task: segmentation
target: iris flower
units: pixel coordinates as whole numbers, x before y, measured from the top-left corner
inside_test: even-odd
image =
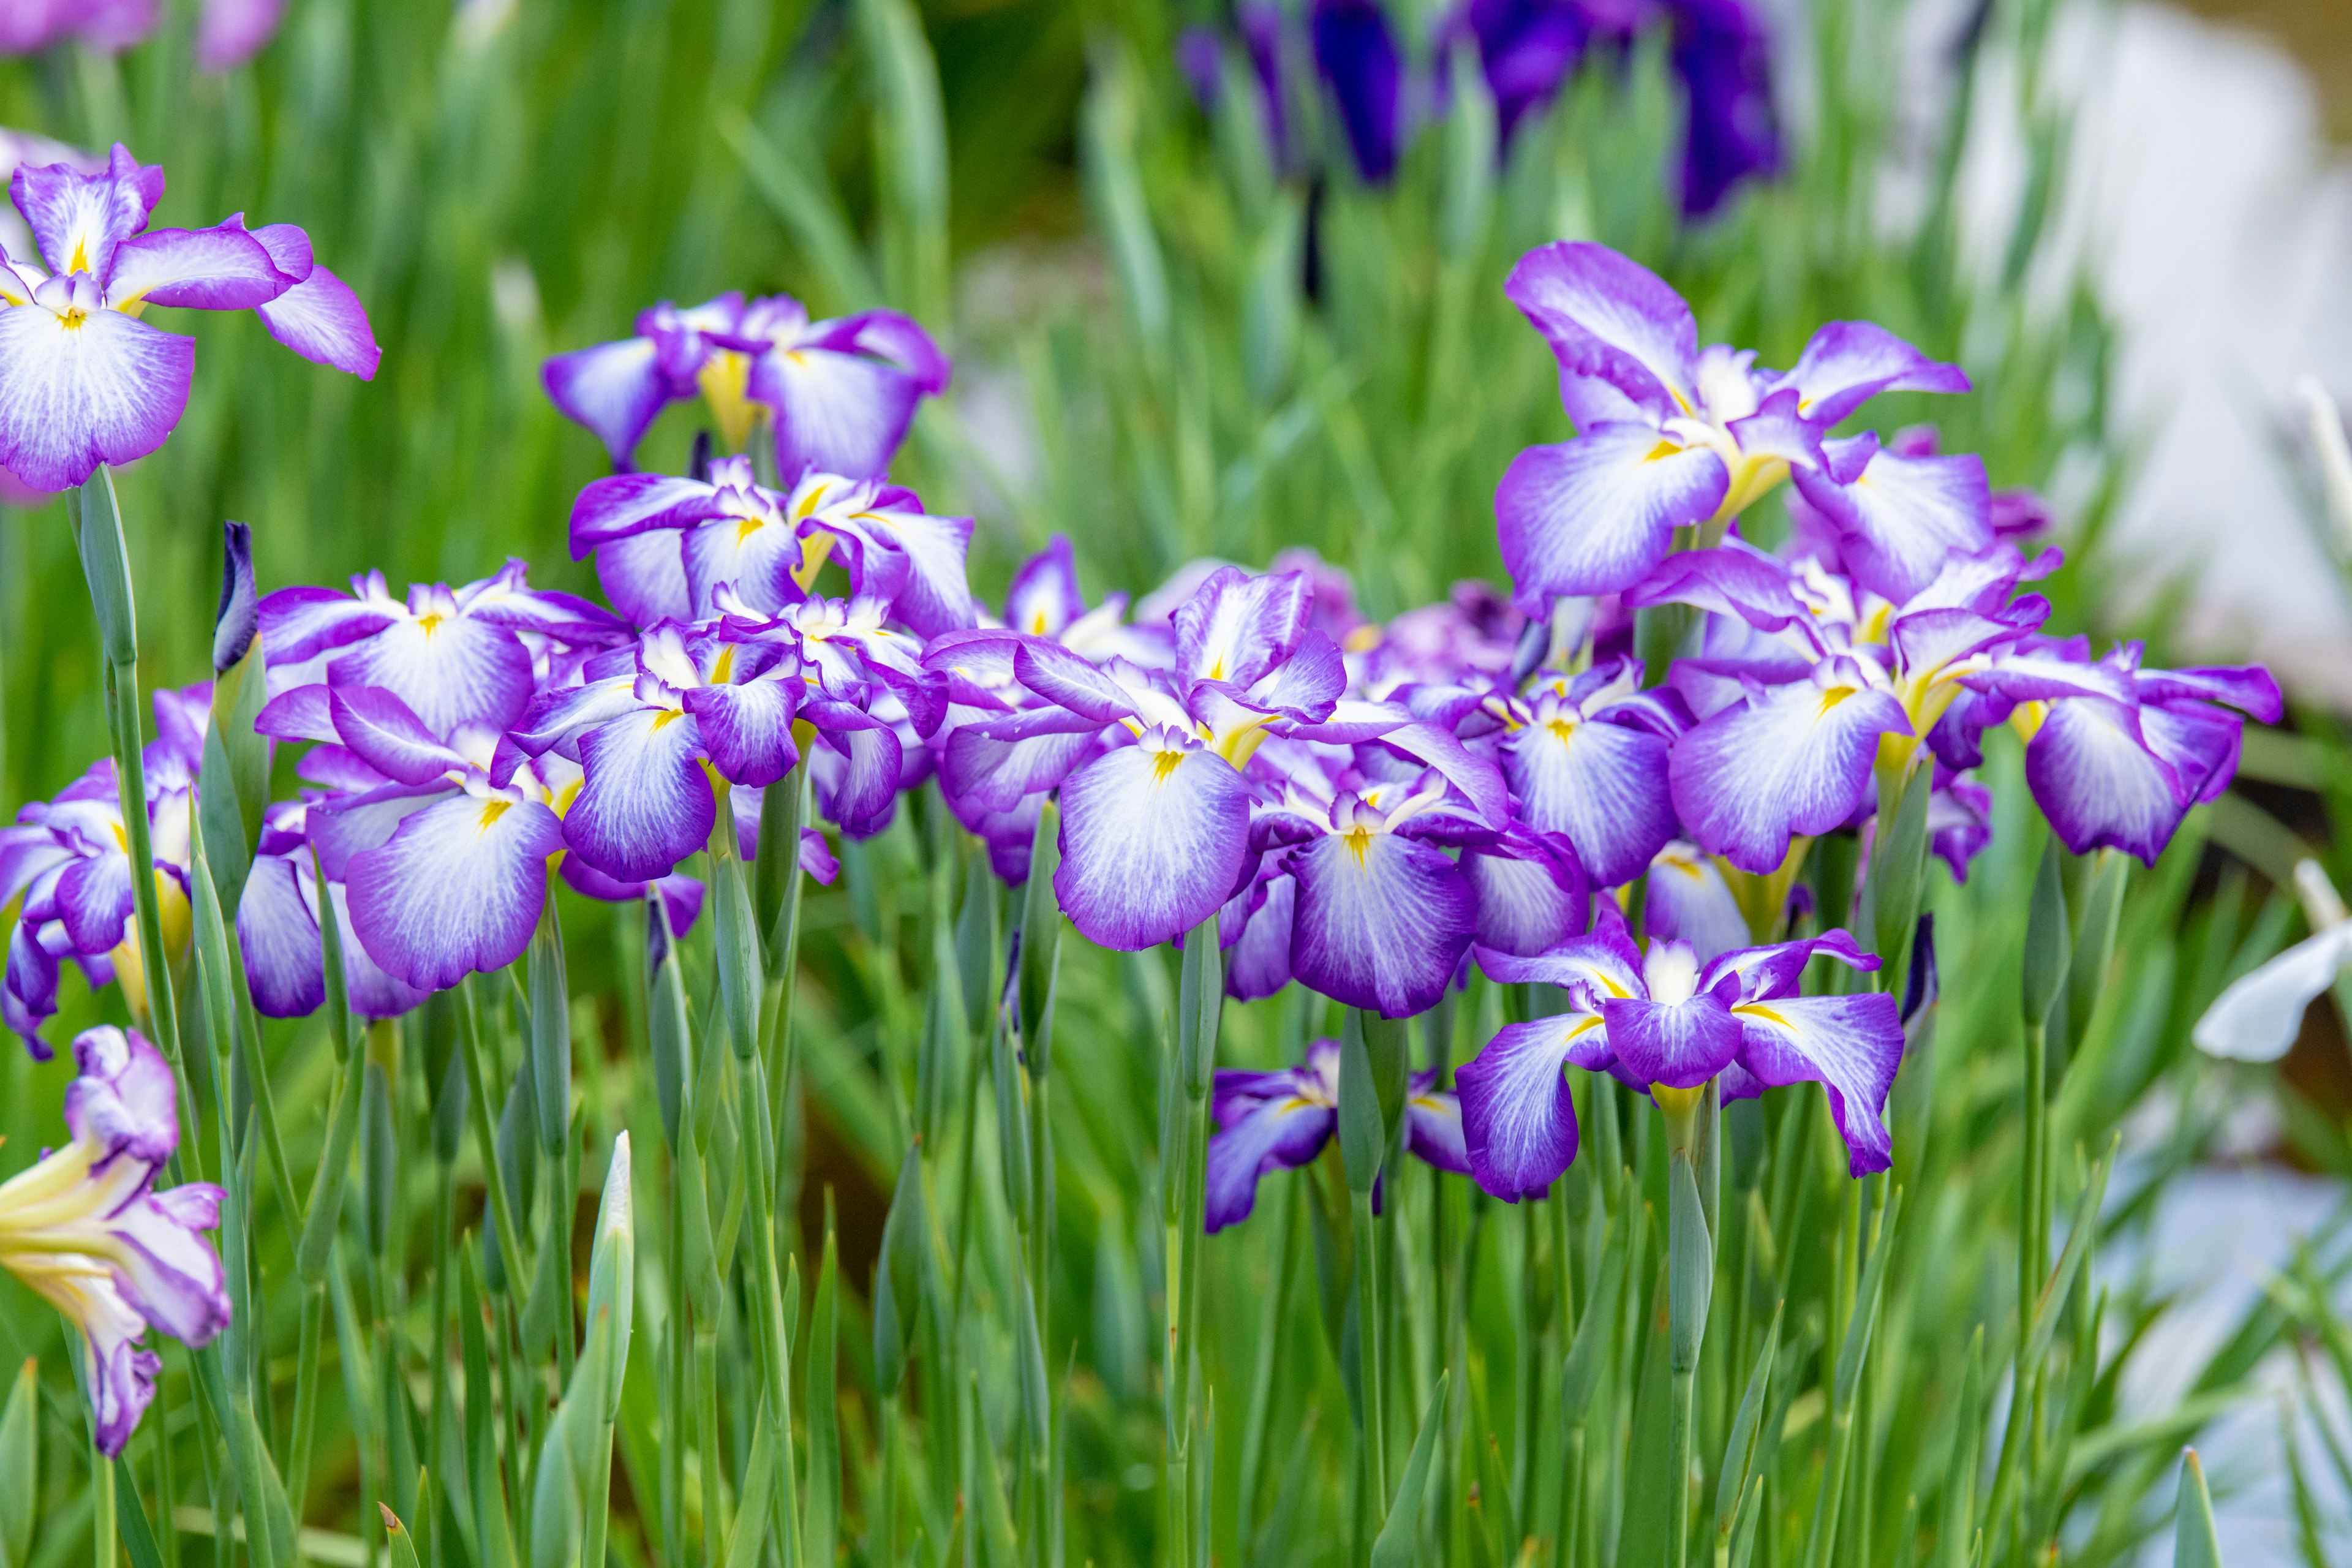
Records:
[[[1302,1067],[1265,1071],[1220,1069],[1215,1076],[1212,1109],[1219,1128],[1208,1142],[1204,1224],[1211,1234],[1245,1219],[1253,1210],[1260,1176],[1274,1169],[1305,1167],[1319,1155],[1337,1131],[1340,1044],[1332,1038],[1310,1041]],[[1434,1073],[1422,1070],[1410,1077],[1405,1109],[1406,1149],[1437,1169],[1463,1174],[1471,1169],[1465,1153],[1461,1108],[1454,1093],[1433,1089]]]
[[[896,311],[874,310],[835,320],[811,321],[800,302],[782,296],[751,300],[731,292],[686,310],[663,302],[638,317],[635,336],[555,356],[543,366],[542,381],[556,407],[602,439],[618,470],[628,471],[644,434],[666,403],[704,396],[727,443],[740,449],[751,437],[762,410],[772,422],[777,472],[790,482],[810,467],[855,479],[876,479],[887,468],[921,397],[944,392],[951,373],[950,362],[919,324]]]
[[[139,318],[149,306],[257,310],[271,335],[306,358],[371,379],[380,357],[363,310],[347,285],[314,261],[308,235],[290,224],[247,230],[240,214],[205,229],[147,229],[148,217],[165,189],[162,167],[139,163],[117,142],[103,174],[85,174],[64,163],[16,170],[10,194],[29,226],[48,270],[13,254],[0,270],[0,464],[37,490],[61,490],[79,485],[102,463],[126,463],[160,448],[184,412],[193,374],[194,341],[159,331]]]
[[[1882,449],[1874,436],[1831,439],[1828,432],[1883,391],[1966,392],[1968,378],[1868,322],[1832,322],[1819,329],[1789,373],[1758,370],[1752,352],[1698,346],[1691,310],[1664,281],[1632,260],[1598,244],[1558,242],[1528,253],[1513,270],[1506,292],[1549,341],[1559,363],[1562,401],[1579,433],[1570,442],[1526,448],[1513,461],[1496,494],[1502,553],[1522,608],[1538,615],[1554,596],[1613,593],[1633,587],[1664,559],[1681,527],[1719,531],[1790,474],[1843,535],[1885,567],[1880,591],[1903,598],[1925,584],[1950,548],[1975,549],[1990,542],[1989,489],[1975,457],[1906,458]]]
[[[176,1088],[170,1066],[141,1035],[109,1026],[87,1030],[73,1042],[79,1075],[66,1094],[65,1117],[73,1140],[0,1185],[0,1265],[59,1310],[83,1337],[86,1383],[98,1448],[110,1458],[120,1455],[153,1396],[162,1362],[142,1341],[150,1326],[193,1347],[208,1343],[229,1321],[230,1307],[222,1264],[201,1234],[215,1227],[224,1191],[208,1184],[187,1184],[158,1193],[152,1184],[177,1144]]]
[[[1468,1163],[1482,1189],[1508,1202],[1540,1194],[1567,1169],[1576,1152],[1577,1126],[1564,1065],[1607,1072],[1654,1097],[1691,1095],[1718,1078],[1726,1100],[1751,1096],[1767,1088],[1810,1081],[1823,1084],[1856,1176],[1888,1168],[1892,1143],[1882,1116],[1899,1063],[1905,1039],[1896,1000],[1885,994],[1811,998],[1797,994],[1806,963],[1819,953],[1871,971],[1879,965],[1840,930],[1817,939],[1732,950],[1703,962],[1688,942],[1655,937],[1638,949],[1612,900],[1601,900],[1596,930],[1546,954],[1526,959],[1479,950],[1478,965],[1496,982],[1549,984],[1564,989],[1567,1012],[1504,1027],[1457,1075]]]

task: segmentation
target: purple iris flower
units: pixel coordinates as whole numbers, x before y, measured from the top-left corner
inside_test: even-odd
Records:
[[[889,465],[921,397],[945,391],[951,363],[919,322],[886,310],[812,323],[801,303],[782,295],[750,300],[731,292],[686,310],[663,302],[638,317],[635,336],[555,356],[542,367],[543,384],[558,408],[603,440],[617,469],[627,471],[646,431],[666,403],[704,396],[730,447],[743,448],[764,409],[772,421],[778,473],[793,478],[809,467],[860,479],[878,477]]]
[[[1340,1049],[1338,1040],[1321,1037],[1309,1043],[1302,1067],[1267,1071],[1220,1069],[1215,1078],[1212,1110],[1220,1129],[1211,1138],[1207,1154],[1205,1226],[1211,1234],[1245,1219],[1253,1210],[1260,1176],[1276,1168],[1302,1168],[1315,1160],[1336,1133]],[[1438,1170],[1468,1173],[1461,1108],[1454,1092],[1433,1089],[1434,1073],[1421,1070],[1409,1078],[1405,1112],[1407,1150]]]
[[[1308,22],[1317,72],[1332,97],[1354,164],[1366,183],[1382,185],[1393,176],[1400,151],[1402,113],[1403,68],[1394,37],[1380,0],[1313,0]]]
[[[972,626],[976,611],[964,573],[971,520],[930,516],[914,491],[874,479],[854,479],[813,468],[802,471],[789,495],[756,484],[749,459],[738,457],[715,461],[707,480],[632,473],[599,479],[585,487],[573,506],[570,533],[575,560],[595,552],[599,575],[613,601],[642,626],[665,618],[698,619],[712,616],[716,588],[730,584],[740,604],[771,614],[805,599],[829,560],[842,563],[855,596],[880,599],[918,635],[930,637]]]
[[[142,1342],[149,1327],[196,1348],[208,1343],[229,1321],[231,1306],[222,1264],[202,1234],[216,1226],[223,1189],[199,1182],[156,1192],[152,1184],[178,1142],[175,1082],[170,1066],[141,1035],[109,1026],[86,1030],[73,1043],[79,1075],[67,1092],[64,1111],[71,1141],[0,1185],[0,1265],[57,1309],[82,1336],[86,1383],[97,1447],[108,1458],[119,1457],[152,1400],[162,1368],[159,1355]]]
[[[114,53],[142,42],[153,33],[161,18],[160,0],[11,0],[0,8],[0,54],[33,53],[70,38],[100,52]],[[198,65],[208,72],[223,72],[244,63],[269,41],[282,20],[286,0],[205,0],[199,13],[195,52]]]
[[[571,595],[529,587],[526,563],[511,559],[498,574],[454,589],[439,584],[412,584],[405,602],[393,597],[380,572],[352,577],[350,595],[321,587],[298,586],[278,590],[261,599],[258,609],[271,694],[327,683],[383,688],[395,696],[437,737],[470,722],[500,731],[520,720],[547,659],[566,650],[603,648],[627,639],[628,627],[608,611]]]
[[[1801,484],[1785,499],[1791,529],[1785,553],[1790,560],[1816,559],[1830,572],[1853,576],[1884,595],[1897,596],[1941,564],[1930,538],[1911,538],[1906,552],[1905,531],[1883,525],[1884,508],[1872,507],[1868,513],[1832,501],[1832,510],[1870,526],[1849,531],[1811,503]],[[1939,431],[1933,424],[1903,427],[1885,440],[1884,455],[1873,458],[1880,472],[1931,480],[1939,472],[1948,487],[1970,485],[1969,470],[1948,458],[1939,458]],[[1991,537],[2021,544],[2049,529],[2053,521],[2047,501],[2030,489],[2006,489],[1990,492],[1987,518]]]
[[[1471,0],[1465,10],[1469,27],[1477,43],[1484,76],[1496,102],[1499,144],[1507,151],[1523,120],[1547,107],[1582,61],[1593,25],[1584,0]]]
[[[1950,549],[1976,550],[1991,540],[1982,466],[1974,457],[1904,460],[1881,449],[1874,437],[1829,440],[1830,431],[1881,391],[1968,391],[1968,379],[1868,322],[1832,322],[1818,330],[1790,372],[1759,371],[1750,353],[1716,345],[1700,352],[1689,307],[1655,275],[1602,245],[1559,242],[1530,251],[1513,270],[1506,292],[1550,342],[1560,367],[1561,399],[1579,433],[1569,442],[1527,448],[1515,458],[1496,494],[1500,544],[1521,608],[1536,615],[1555,596],[1613,593],[1634,586],[1668,553],[1677,527],[1721,529],[1792,472],[1808,500],[1885,570],[1872,580],[1892,597],[1916,593]]]
[[[1649,866],[1642,921],[1650,939],[1677,941],[1691,948],[1701,963],[1748,945],[1751,940],[1747,918],[1715,860],[1687,840],[1675,840],[1659,850]]]
[[[37,490],[78,487],[102,463],[124,463],[160,448],[184,412],[193,374],[194,340],[159,331],[138,318],[146,306],[257,310],[274,337],[306,358],[371,379],[380,357],[363,310],[348,287],[312,258],[310,238],[290,224],[247,231],[240,214],[207,229],[147,229],[148,217],[165,188],[162,167],[140,164],[117,142],[103,174],[85,174],[64,163],[16,170],[9,187],[50,271],[11,255],[0,279],[0,464]]]
[[[1692,1093],[1717,1078],[1728,1100],[1797,1082],[1823,1083],[1855,1176],[1888,1168],[1892,1144],[1882,1116],[1905,1044],[1896,1000],[1884,994],[1809,998],[1797,994],[1807,960],[1822,953],[1870,971],[1879,965],[1840,930],[1819,939],[1732,950],[1703,962],[1687,942],[1656,937],[1638,950],[1612,900],[1601,900],[1595,931],[1538,957],[1518,958],[1480,950],[1477,963],[1496,982],[1549,984],[1564,988],[1568,1012],[1504,1027],[1457,1076],[1468,1163],[1482,1189],[1508,1201],[1542,1194],[1575,1156],[1578,1129],[1563,1065],[1607,1072],[1644,1091]]]
[[[1782,150],[1772,101],[1770,41],[1752,0],[1671,0],[1674,17],[1673,68],[1683,82],[1687,99],[1680,195],[1684,214],[1695,217],[1713,212],[1741,179],[1776,174],[1782,165]]]
[[[0,831],[0,903],[16,903],[20,915],[11,934],[5,989],[0,989],[0,1020],[21,1037],[37,1060],[52,1054],[38,1030],[57,1010],[60,965],[68,958],[79,963],[93,989],[119,979],[134,1013],[146,1009],[142,959],[135,923],[133,882],[113,760],[97,762],[52,801],[29,803],[19,810],[16,825]],[[175,959],[189,937],[190,812],[209,713],[209,682],[179,690],[162,689],[152,694],[158,736],[142,751],[156,884],[166,944]]]
[[[315,790],[303,800],[274,803],[266,810],[264,832],[235,920],[252,999],[261,1016],[282,1018],[306,1016],[322,1005],[325,995],[320,893],[308,832],[310,812],[317,803],[331,797]],[[328,883],[328,900],[337,919],[348,1002],[354,1015],[370,1019],[394,1018],[423,1004],[427,994],[394,978],[373,961],[352,923],[347,889],[340,881]]]

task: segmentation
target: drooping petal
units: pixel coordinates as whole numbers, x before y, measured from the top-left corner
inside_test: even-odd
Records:
[[[594,552],[597,578],[607,597],[630,621],[643,627],[665,619],[689,620],[693,615],[692,596],[685,573],[681,534],[668,530],[656,530],[612,540],[598,546]]]
[[[975,610],[964,567],[972,528],[971,518],[935,517],[923,510],[910,491],[894,489],[850,518],[871,538],[903,555],[908,565],[903,583],[891,594],[892,606],[899,619],[925,638],[973,626]]]
[[[1099,946],[1133,952],[1170,940],[1205,921],[1229,897],[1243,869],[1247,850],[1248,786],[1239,773],[1214,752],[1145,745],[1121,746],[1075,773],[1062,785],[1061,862],[1054,881],[1060,906],[1087,938]]]
[[[1728,476],[1721,459],[1707,447],[1679,447],[1645,424],[1600,425],[1567,443],[1527,447],[1514,458],[1495,495],[1499,542],[1519,608],[1538,615],[1551,597],[1617,593],[1638,584],[1666,555],[1675,527],[1698,523],[1713,514],[1727,490]]]
[[[1226,992],[1236,1000],[1252,1001],[1276,994],[1292,980],[1291,955],[1297,884],[1286,873],[1265,881],[1256,906],[1235,913],[1236,905],[1245,906],[1253,895],[1245,892],[1228,904],[1221,924],[1221,940],[1237,918],[1243,921],[1239,938],[1229,941],[1224,956]]]
[[[1211,1137],[1207,1152],[1205,1224],[1211,1234],[1246,1218],[1253,1209],[1259,1176],[1272,1167],[1299,1167],[1312,1161],[1330,1137],[1336,1123],[1336,1111],[1294,1095],[1262,1103]]]
[[[10,180],[10,195],[32,230],[51,272],[62,275],[85,271],[94,278],[104,278],[119,245],[142,229],[165,188],[163,167],[139,164],[121,143],[116,142],[104,173],[85,175],[64,163],[40,167],[17,166]]]
[[[776,471],[789,481],[809,468],[857,479],[878,477],[887,470],[912,419],[923,389],[912,375],[879,360],[818,348],[795,348],[765,353],[751,365],[746,395],[773,410]]]
[[[129,858],[116,851],[77,860],[61,874],[56,888],[57,909],[78,953],[106,953],[123,941],[133,907],[133,889]]]
[[[351,287],[329,268],[315,265],[301,281],[256,310],[272,338],[304,358],[371,382],[383,356],[364,309]]]
[[[227,224],[203,229],[152,229],[127,239],[117,248],[105,285],[109,307],[121,310],[140,302],[170,308],[233,310],[255,308],[278,297],[294,285],[294,280],[279,271],[260,242],[234,220]]]
[[[630,468],[635,449],[670,395],[670,386],[659,365],[657,346],[653,339],[642,337],[599,344],[549,359],[541,372],[548,395],[561,412],[594,433],[604,443],[617,469]]]
[[[1470,1174],[1461,1107],[1457,1093],[1432,1089],[1423,1080],[1430,1076],[1425,1073],[1415,1074],[1405,1105],[1407,1150],[1435,1168],[1458,1174]]]
[[[811,758],[814,796],[820,812],[852,837],[868,837],[887,826],[904,781],[905,752],[895,731],[878,721],[866,728],[837,730],[826,733]]]
[[[1475,941],[1483,947],[1523,957],[1544,952],[1583,932],[1590,921],[1590,886],[1580,858],[1570,845],[1521,828],[1492,848],[1469,847],[1460,856],[1460,869],[1475,900]]]
[[[1329,834],[1292,853],[1288,866],[1297,884],[1291,956],[1293,973],[1302,984],[1342,1004],[1403,1018],[1426,1010],[1443,995],[1473,937],[1475,922],[1475,898],[1453,860],[1436,848],[1391,833]]]
[[[61,490],[82,484],[100,463],[123,464],[160,448],[184,412],[193,371],[194,340],[164,332],[111,309],[94,310],[72,325],[38,303],[0,308],[0,464],[34,489]]]
[[[1881,733],[1911,731],[1900,703],[1882,690],[1807,681],[1779,688],[1708,719],[1674,745],[1670,766],[1671,795],[1677,814],[1698,843],[1742,869],[1762,874],[1780,867],[1794,834],[1819,835],[1838,826],[1850,816],[1867,791]]]
[[[966,800],[981,810],[1011,811],[1022,797],[1054,788],[1095,749],[1101,725],[1082,716],[1050,709],[1035,715],[1042,724],[1013,738],[1002,737],[994,724],[962,725],[950,737],[941,763],[941,783],[950,795]]]
[[[1665,738],[1622,725],[1561,716],[1520,729],[1507,738],[1503,749],[1505,770],[1527,823],[1538,830],[1566,836],[1597,886],[1614,887],[1632,880],[1648,867],[1653,857],[1676,836],[1677,824],[1668,788],[1670,745]]]
[[[2297,1038],[2306,1006],[2331,985],[2352,956],[2352,921],[2326,927],[2231,983],[2197,1021],[2190,1037],[2207,1054],[2234,1060],[2272,1061],[2284,1056]]]
[[[1839,531],[1841,557],[1858,584],[1899,605],[1929,586],[1953,552],[1974,553],[1991,544],[1990,489],[1980,458],[1974,455],[1906,457],[1881,448],[1850,483],[1841,485],[1825,473],[1798,468],[1792,474],[1801,494]]]
[[[746,683],[693,688],[683,694],[684,710],[694,717],[702,744],[714,765],[734,784],[761,788],[785,776],[800,757],[792,734],[798,683],[782,679],[756,679]]]
[[[1598,1015],[1570,1013],[1506,1026],[1455,1074],[1466,1157],[1474,1180],[1489,1194],[1507,1202],[1541,1195],[1567,1170],[1577,1150],[1578,1131],[1572,1094],[1563,1070],[1580,1037],[1598,1040],[1604,1026]]]
[[[121,1251],[115,1260],[118,1287],[150,1325],[194,1348],[206,1344],[229,1322],[230,1304],[221,1261],[199,1233],[216,1227],[224,1190],[210,1184],[194,1183],[140,1195],[110,1217],[108,1226]]]
[[[1972,384],[1958,367],[1929,360],[1924,353],[1878,325],[1866,321],[1831,321],[1816,330],[1792,369],[1780,378],[1779,385],[1798,390],[1802,412],[1825,428],[1834,426],[1882,391],[1909,391],[1954,394],[1969,392]]]
[[[410,816],[385,844],[350,858],[348,886],[352,925],[369,956],[392,976],[425,992],[446,989],[470,973],[494,971],[515,960],[527,946],[546,896],[545,858],[564,846],[564,827],[551,809],[535,802],[514,803],[460,795]]]
[[[408,816],[451,795],[451,787],[437,783],[422,785],[388,784],[359,795],[322,801],[310,806],[307,815],[307,830],[321,870],[330,880],[340,881],[346,876],[351,857],[386,843]]]
[[[1734,1010],[1742,1030],[1741,1065],[1769,1088],[1815,1080],[1829,1089],[1832,1117],[1850,1151],[1850,1172],[1857,1177],[1887,1169],[1891,1163],[1891,1138],[1882,1117],[1899,1065],[1905,1039],[1895,997],[1885,993],[1835,997],[1794,997],[1739,1005]]]
[[[1693,411],[1697,353],[1696,320],[1680,296],[1652,272],[1606,246],[1589,242],[1553,242],[1528,252],[1515,267],[1506,285],[1506,295],[1547,338],[1564,374],[1601,379],[1658,419]]]
[[[279,1018],[306,1016],[324,1002],[323,942],[316,916],[301,894],[295,862],[283,856],[266,856],[255,860],[236,915],[237,937],[256,1010],[265,1016]]]
[[[330,717],[343,745],[379,773],[404,784],[424,784],[436,781],[451,771],[463,771],[466,759],[440,740],[396,695],[383,688],[338,684],[329,689]]]
[[[642,709],[589,731],[579,743],[586,782],[563,818],[563,838],[574,851],[607,874],[625,881],[642,882],[666,875],[706,843],[716,820],[716,803],[708,776],[695,757],[701,742],[696,720],[675,710]]]
[[[2053,702],[2026,749],[2026,778],[2036,802],[2068,850],[2080,856],[2102,846],[2125,850],[2152,865],[2172,837],[2194,795],[2183,788],[2174,771],[2148,747],[2135,710],[2102,698],[2078,697]]]

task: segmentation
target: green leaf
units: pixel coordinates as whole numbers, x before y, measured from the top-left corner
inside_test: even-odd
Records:
[[[2123,853],[2110,848],[2097,851],[2095,871],[2084,898],[2073,949],[2068,984],[2068,1038],[2077,1048],[2086,1037],[2094,1011],[2105,986],[2130,869],[2130,858]]]
[[[1018,977],[1019,1026],[1024,1061],[1033,1079],[1044,1079],[1049,1072],[1052,1012],[1065,922],[1052,885],[1060,859],[1058,842],[1058,807],[1049,800],[1043,806],[1034,833],[1021,927]]]
[[[1420,1427],[1383,1526],[1374,1542],[1370,1560],[1372,1568],[1409,1568],[1419,1544],[1421,1510],[1431,1463],[1447,1400],[1450,1373],[1441,1373]]]
[[[633,1321],[635,1267],[631,1147],[625,1129],[615,1135],[596,1218],[586,1302],[587,1321],[610,1340],[605,1363],[609,1375],[601,1398],[601,1421],[608,1426],[617,1420],[621,1401],[623,1374]]]
[[[755,1423],[756,1434],[746,1468],[744,1488],[722,1559],[725,1568],[751,1568],[758,1563],[765,1537],[775,1469],[776,1429],[763,1401]]]
[[[1360,1195],[1371,1192],[1387,1148],[1387,1125],[1382,1116],[1373,1062],[1357,1014],[1351,1014],[1342,1038],[1338,1100],[1339,1142],[1349,1192]]]
[[[37,1359],[28,1357],[20,1367],[4,1407],[0,1407],[0,1476],[7,1477],[7,1484],[0,1487],[0,1560],[21,1568],[28,1562],[34,1527],[38,1520],[40,1449],[38,1415],[40,1394]]]
[[[389,1080],[383,1063],[370,1059],[365,1065],[362,1080],[359,1163],[369,1248],[379,1260],[384,1258],[392,1244],[397,1212],[398,1151],[392,1116],[392,1097]]]
[[[1618,1562],[1628,1563],[1658,1563],[1666,1562],[1672,1463],[1669,1457],[1669,1426],[1671,1393],[1667,1269],[1659,1268],[1648,1311],[1637,1381],[1630,1452],[1626,1459],[1627,1492]]]
[[[720,843],[735,835],[731,817],[722,809],[709,859],[711,884],[709,891],[721,995],[734,1055],[739,1060],[750,1058],[757,1049],[759,1012],[764,984],[761,945],[743,866],[730,844]]]
[[[838,1258],[832,1190],[824,1194],[825,1224],[822,1262],[814,1307],[806,1366],[805,1422],[809,1447],[803,1507],[803,1559],[809,1563],[829,1565],[835,1562],[842,1486],[837,1386]]]
[[[1720,1469],[1715,1508],[1717,1539],[1727,1542],[1745,1497],[1756,1457],[1758,1433],[1770,1389],[1775,1361],[1778,1356],[1785,1303],[1776,1309],[1730,1428]]]
[[[2108,1152],[2096,1165],[2079,1199],[2063,1251],[2037,1300],[2024,1356],[2025,1364],[2037,1367],[2046,1354],[2074,1277],[2097,1234],[2099,1205],[2119,1152],[2120,1132],[2111,1138]]]
[[[391,1508],[380,1502],[378,1506],[384,1528],[385,1541],[392,1568],[420,1568],[419,1559],[412,1535]]]
[[[2200,1458],[2193,1447],[2183,1449],[2183,1461],[2176,1507],[2174,1568],[2221,1568],[2222,1561],[2209,1489]]]
[[[562,1158],[570,1126],[572,1067],[568,974],[553,886],[550,887],[527,954],[526,966],[530,1016],[530,1048],[541,1149],[552,1158]]]
[[[1929,796],[1936,768],[1930,763],[1909,770],[1890,822],[1885,816],[1870,860],[1871,902],[1876,952],[1884,961],[1881,985],[1895,990],[1905,968],[1925,877]]]
[[[873,1297],[874,1352],[877,1392],[887,1397],[898,1389],[911,1348],[922,1292],[928,1232],[919,1143],[909,1142],[884,1226],[880,1253],[877,1261]]]
[[[2061,848],[2053,834],[2046,842],[2029,904],[2023,953],[2021,995],[2023,1020],[2029,1027],[2045,1026],[2062,994],[2070,969],[2071,940],[2062,878]]]
[[[559,1403],[545,1429],[536,1470],[530,1520],[530,1568],[573,1568],[585,1529],[577,1473],[569,1457],[569,1427],[582,1416],[579,1408],[568,1400]]]
[[[364,1055],[354,1051],[344,1058],[332,1121],[308,1201],[297,1252],[297,1274],[305,1283],[316,1284],[326,1277],[329,1256],[338,1228],[353,1143],[360,1118]],[[330,974],[335,973],[335,962],[331,956],[328,966]]]
[[[127,669],[137,659],[136,618],[132,596],[131,575],[116,494],[109,468],[101,464],[77,490],[68,492],[68,509],[101,639],[102,653],[110,663]]]

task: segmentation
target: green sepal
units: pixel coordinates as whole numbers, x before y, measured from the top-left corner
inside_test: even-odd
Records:
[[[631,1149],[626,1130],[615,1135],[597,1214],[591,1256],[586,1310],[593,1333],[610,1336],[604,1364],[610,1374],[601,1394],[600,1420],[608,1426],[618,1419],[624,1371],[633,1323],[635,1266]]]
[[[1683,1157],[1670,1159],[1668,1178],[1670,1212],[1668,1261],[1671,1368],[1677,1372],[1689,1372],[1696,1367],[1710,1303],[1715,1270],[1714,1247],[1693,1161]]]
[[[1878,986],[1900,997],[1923,887],[1928,842],[1927,819],[1934,772],[1933,760],[1925,760],[1904,773],[1899,795],[1891,803],[1885,798],[1893,790],[1882,792],[1878,829],[1872,849],[1869,873],[1874,952],[1882,958]]]

